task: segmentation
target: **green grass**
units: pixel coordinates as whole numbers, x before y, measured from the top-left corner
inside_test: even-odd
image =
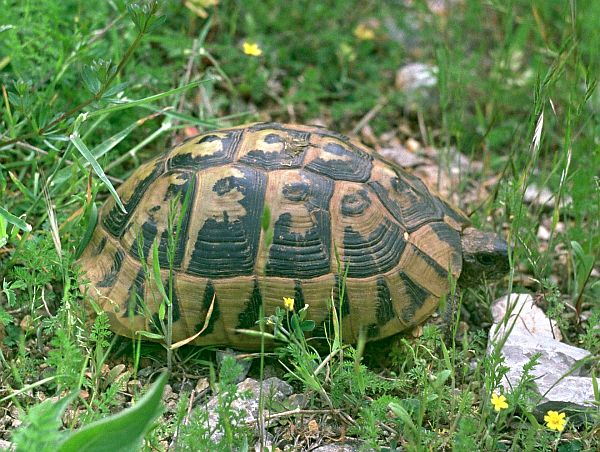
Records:
[[[478,227],[503,233],[514,246],[512,276],[494,287],[483,287],[463,293],[462,303],[469,329],[448,344],[432,326],[417,339],[403,338],[359,351],[336,343],[330,354],[308,348],[302,340],[291,341],[277,358],[263,357],[257,377],[267,362],[308,396],[307,410],[333,410],[319,419],[322,427],[345,424],[345,434],[372,448],[480,450],[593,450],[598,447],[598,411],[590,423],[577,425],[571,418],[562,436],[533,419],[527,385],[507,396],[509,408],[496,414],[489,399],[504,371],[498,355],[485,356],[490,301],[513,290],[540,294],[541,306],[558,321],[567,342],[600,356],[600,284],[597,271],[600,246],[600,92],[596,89],[600,58],[600,3],[596,1],[514,1],[460,2],[445,14],[433,14],[424,2],[339,2],[220,1],[204,19],[179,2],[161,2],[156,14],[119,1],[90,3],[76,0],[0,0],[0,278],[0,420],[16,406],[32,426],[53,415],[46,427],[58,428],[61,410],[38,404],[44,398],[81,390],[69,407],[68,427],[85,426],[127,406],[123,390],[139,397],[138,369],[167,365],[164,348],[113,339],[104,316],[92,320],[78,289],[82,279],[75,263],[95,216],[95,208],[140,164],[195,131],[261,119],[304,122],[320,119],[330,128],[347,134],[371,111],[369,126],[376,138],[392,130],[401,139],[413,138],[439,149],[441,166],[447,165],[451,146],[484,165],[482,171],[463,176],[454,189],[461,196],[499,175],[483,202],[461,205]],[[183,387],[177,408],[162,415],[162,426],[146,434],[146,447],[160,450],[178,431],[180,448],[194,448],[194,438],[210,441],[201,408],[188,411],[189,390]],[[235,365],[214,373],[211,353],[183,347],[172,355],[173,385],[183,375],[208,376],[214,390],[222,387],[221,413],[232,417]],[[413,60],[438,66],[438,87],[418,103],[394,86],[396,69]],[[224,449],[254,444],[253,433],[224,420]],[[525,188],[532,183],[549,188],[556,195],[552,205],[544,208],[523,202]],[[312,445],[301,417],[280,418],[270,432],[288,431],[293,423],[302,447]],[[255,41],[263,52],[258,57],[243,54],[242,43]],[[23,430],[12,439],[24,450],[35,432]],[[169,333],[169,286],[165,284],[164,332]],[[374,39],[360,39],[355,31],[361,23],[374,31]],[[536,237],[540,224],[551,231],[548,242]],[[11,431],[0,422],[0,438],[10,439]],[[279,446],[290,446],[292,439],[279,435]]]

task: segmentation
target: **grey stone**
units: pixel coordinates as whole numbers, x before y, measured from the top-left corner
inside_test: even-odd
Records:
[[[540,420],[549,409],[560,411],[573,411],[592,408],[594,398],[592,381],[581,362],[591,354],[587,351],[561,342],[554,337],[560,337],[555,324],[535,305],[532,296],[524,294],[511,294],[510,298],[503,297],[495,302],[492,307],[494,323],[489,333],[488,353],[505,338],[501,349],[501,353],[509,370],[500,383],[506,392],[510,392],[513,388],[517,387],[522,378],[523,366],[536,354],[540,354],[536,365],[530,373],[535,377],[533,383],[539,399],[534,400],[536,406],[534,413]],[[506,313],[507,304],[513,312]],[[507,315],[508,322],[502,322]]]
[[[438,68],[429,64],[414,62],[401,67],[397,72],[395,81],[396,87],[407,94],[425,90],[435,87],[437,84],[437,76]]]
[[[243,381],[247,376],[249,371],[252,364],[252,359],[245,358],[241,358],[248,354],[235,351],[231,349],[226,349],[222,350],[217,350],[216,355],[217,366],[220,367],[225,357],[229,356],[233,357],[236,361],[242,368],[242,372],[238,375],[237,380],[238,383]]]
[[[293,394],[289,397],[287,402],[291,410],[292,409],[304,409],[307,405],[309,401],[309,398],[307,394],[303,393],[298,393],[300,394]]]
[[[543,241],[547,241],[549,240],[551,236],[551,232],[543,225],[539,225],[537,233],[537,238]]]
[[[526,203],[550,209],[554,208],[555,202],[555,195],[551,190],[546,187],[539,187],[535,184],[531,184],[526,187],[523,199]],[[572,203],[572,198],[568,195],[563,194],[560,203],[559,207],[563,208]]]
[[[276,450],[273,448],[273,444],[274,438],[273,436],[269,431],[265,432],[265,437],[263,442],[259,441],[261,440],[256,441],[254,448],[255,452],[260,452]]]
[[[528,294],[510,294],[512,295],[502,297],[495,301],[492,306],[492,316],[495,324],[491,331],[497,336],[503,335],[506,327],[512,328],[512,333],[518,333],[538,337],[549,337],[553,339],[561,340],[562,336],[558,327],[555,321],[549,319],[545,314],[542,309],[537,306],[532,296]],[[509,317],[506,322],[503,322],[509,307],[511,312]]]
[[[0,450],[5,451],[10,451],[14,450],[14,446],[11,442],[0,439]]]
[[[473,160],[458,150],[455,146],[451,146],[443,148],[437,148],[430,146],[426,146],[422,149],[425,155],[449,170],[452,175],[459,175],[467,173],[480,172],[483,170],[483,162]]]
[[[237,392],[239,396],[232,404],[231,408],[236,412],[242,414],[242,422],[253,426],[258,433],[259,401],[261,385],[256,379],[248,378],[237,384]],[[292,394],[293,390],[292,386],[285,382],[275,377],[271,377],[262,381],[262,396],[265,402],[263,413],[265,417],[269,415],[268,407],[273,402],[281,402]],[[214,395],[208,402],[206,408],[209,413],[209,424],[211,429],[215,429],[218,423],[218,415],[216,409],[218,405],[218,396]],[[224,436],[222,431],[216,430],[212,436],[213,441],[217,442]],[[250,393],[247,398],[240,396],[244,393]]]
[[[361,449],[359,443],[355,441],[352,442],[348,441],[348,442],[336,444],[326,444],[313,449],[313,452],[357,452],[360,450],[374,450],[372,449]]]
[[[389,147],[383,148],[378,152],[384,157],[392,160],[401,166],[405,168],[410,168],[415,167],[427,162],[427,160],[412,152],[402,146],[397,146],[393,147]]]

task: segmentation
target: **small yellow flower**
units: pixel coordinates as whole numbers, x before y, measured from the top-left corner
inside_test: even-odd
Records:
[[[262,50],[257,43],[245,41],[243,44],[243,51],[246,55],[255,56],[259,56],[262,54]]]
[[[498,412],[504,409],[508,408],[508,404],[504,395],[500,395],[496,393],[492,393],[491,401],[494,406],[495,411]]]
[[[375,33],[373,29],[364,24],[358,24],[360,25],[356,26],[353,32],[354,36],[361,40],[373,40],[375,37]]]
[[[287,311],[291,311],[290,312],[294,310],[294,298],[288,297],[283,297],[283,301],[284,307]]]
[[[544,417],[544,421],[546,422],[546,425],[549,429],[554,430],[561,432],[563,431],[567,421],[565,418],[565,413],[558,413],[560,412],[550,410]]]

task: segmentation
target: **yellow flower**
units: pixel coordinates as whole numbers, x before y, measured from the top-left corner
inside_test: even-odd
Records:
[[[256,43],[245,41],[243,44],[243,51],[246,55],[255,56],[259,56],[262,54],[262,50],[257,43]]]
[[[359,39],[362,40],[373,40],[375,37],[375,33],[373,29],[364,24],[360,24],[354,28],[353,34]]]
[[[291,311],[290,312],[294,310],[294,298],[288,297],[283,297],[283,301],[284,307],[287,311]]]
[[[549,429],[554,430],[561,432],[563,431],[567,421],[565,418],[565,413],[558,413],[560,412],[550,410],[544,417],[544,421],[546,422],[546,425]]]
[[[508,404],[504,395],[498,395],[497,393],[493,393],[491,399],[491,401],[494,406],[495,411],[499,412],[503,409],[504,409],[508,408]]]

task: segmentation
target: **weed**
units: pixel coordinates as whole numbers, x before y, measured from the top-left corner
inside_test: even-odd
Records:
[[[232,404],[237,400],[246,398],[248,394],[238,393],[237,381],[242,369],[233,357],[227,355],[221,364],[218,382],[213,382],[216,395],[216,404],[211,412],[205,408],[198,408],[193,412],[187,425],[182,426],[178,439],[178,446],[183,450],[233,450],[248,448],[249,429],[243,422],[245,413],[235,410]]]
[[[56,373],[58,388],[77,388],[81,387],[82,381],[82,372],[85,358],[82,351],[77,344],[76,345],[64,330],[57,330],[54,337],[51,342],[53,348],[48,354],[48,364],[54,368]]]

